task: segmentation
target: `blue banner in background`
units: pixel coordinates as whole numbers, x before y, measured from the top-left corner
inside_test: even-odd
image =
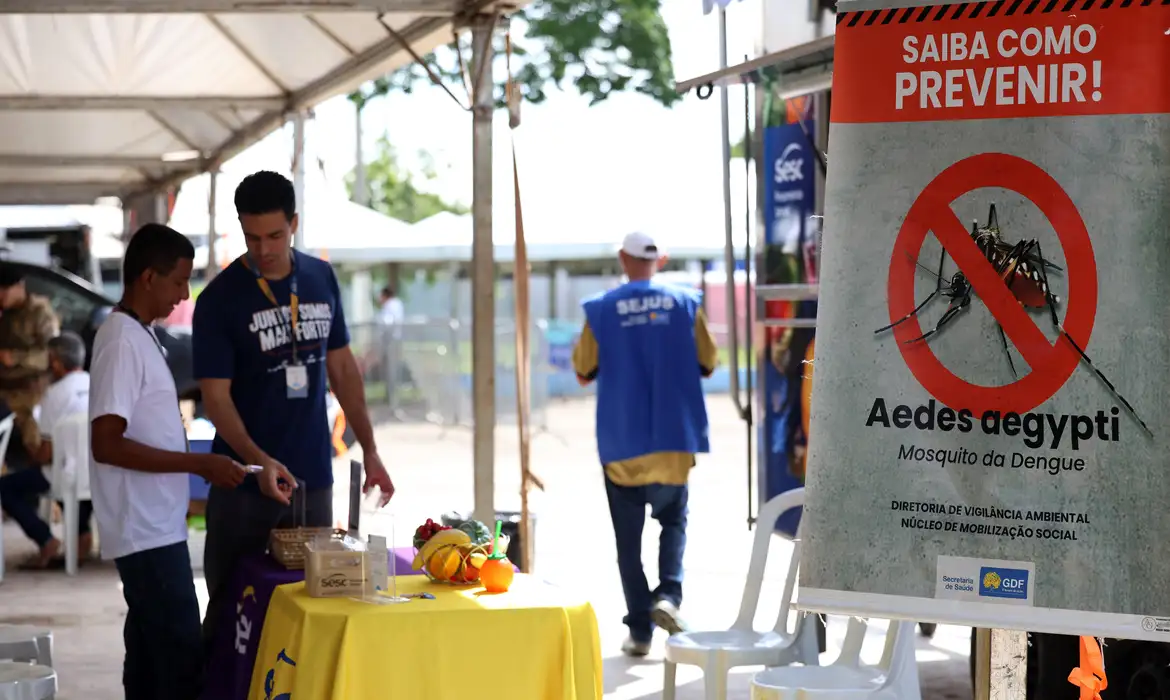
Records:
[[[763,282],[770,284],[805,282],[803,255],[807,237],[814,234],[814,227],[809,226],[809,218],[815,214],[815,155],[809,136],[816,132],[810,104],[803,115],[803,125],[797,121],[764,129],[764,221],[765,229]],[[812,329],[797,329],[789,334],[778,328],[769,330],[765,353],[761,363],[763,375],[763,422],[761,426],[761,503],[805,484],[802,458],[805,442],[801,402],[804,356],[813,333]],[[794,537],[800,518],[800,510],[787,512],[776,524],[776,530]],[[769,302],[765,307],[772,318],[785,306],[791,306],[801,315],[808,314],[810,304],[815,316],[815,302],[790,305]]]
[[[765,246],[778,245],[784,255],[797,255],[806,232],[809,217],[815,213],[815,155],[799,122],[766,128],[764,133],[765,201],[768,208],[765,214]],[[804,125],[810,135],[815,131],[810,109]]]

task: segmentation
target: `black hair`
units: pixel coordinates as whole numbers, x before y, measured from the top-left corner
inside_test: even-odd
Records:
[[[382,289],[381,293],[383,296],[391,298],[395,297],[395,288],[391,285],[387,285]]]
[[[24,280],[24,272],[22,268],[13,264],[5,263],[0,265],[0,288],[8,288],[16,285]]]
[[[272,171],[258,171],[244,178],[235,191],[234,202],[238,215],[255,215],[282,212],[290,223],[296,212],[296,197],[293,184],[284,176]]]
[[[71,331],[65,330],[59,335],[49,340],[47,344],[48,349],[62,364],[66,370],[70,371],[80,369],[85,365],[86,351],[85,343],[79,335]]]
[[[193,244],[186,236],[162,224],[148,223],[138,229],[127,244],[123,260],[123,286],[129,290],[148,269],[163,275],[171,274],[180,259],[193,260],[195,252]]]

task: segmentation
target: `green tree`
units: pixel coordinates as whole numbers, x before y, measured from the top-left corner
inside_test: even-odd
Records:
[[[660,13],[661,0],[537,0],[512,17],[514,30],[523,28],[523,37],[513,30],[512,61],[514,80],[523,98],[536,104],[546,99],[550,85],[562,88],[569,81],[593,106],[617,92],[632,90],[648,96],[668,107],[681,98],[674,88],[670,37]],[[472,55],[467,31],[458,41],[440,48],[423,58],[430,72],[414,62],[369,84],[349,96],[359,110],[372,98],[397,90],[410,93],[417,84],[432,82],[431,73],[457,95],[465,95],[463,73]],[[496,62],[505,61],[503,37],[497,37]],[[496,85],[497,104],[503,106],[504,86]]]
[[[399,162],[396,151],[384,135],[378,139],[375,157],[365,164],[367,184],[370,192],[370,207],[395,219],[412,224],[444,211],[460,214],[468,213],[468,208],[458,203],[447,202],[437,194],[420,191],[416,186],[415,175],[406,170]],[[424,162],[428,163],[422,174],[424,180],[433,180],[436,176],[428,154],[423,154]],[[351,194],[355,179],[355,173],[351,171],[346,177],[346,185]]]

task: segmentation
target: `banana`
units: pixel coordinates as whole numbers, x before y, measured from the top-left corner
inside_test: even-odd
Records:
[[[429,561],[431,555],[444,545],[464,545],[470,543],[471,539],[467,533],[461,530],[451,529],[441,531],[432,536],[417,553],[413,562],[413,568],[421,569],[423,564]]]

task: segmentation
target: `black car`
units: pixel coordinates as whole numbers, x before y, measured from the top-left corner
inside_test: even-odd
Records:
[[[80,335],[86,343],[87,355],[86,369],[97,329],[112,310],[116,303],[86,281],[64,270],[10,260],[5,263],[23,271],[28,292],[48,297],[61,322],[61,330],[70,330]],[[156,332],[160,342],[167,351],[167,361],[175,378],[180,400],[199,401],[199,387],[193,376],[191,335],[190,329],[156,326]]]

